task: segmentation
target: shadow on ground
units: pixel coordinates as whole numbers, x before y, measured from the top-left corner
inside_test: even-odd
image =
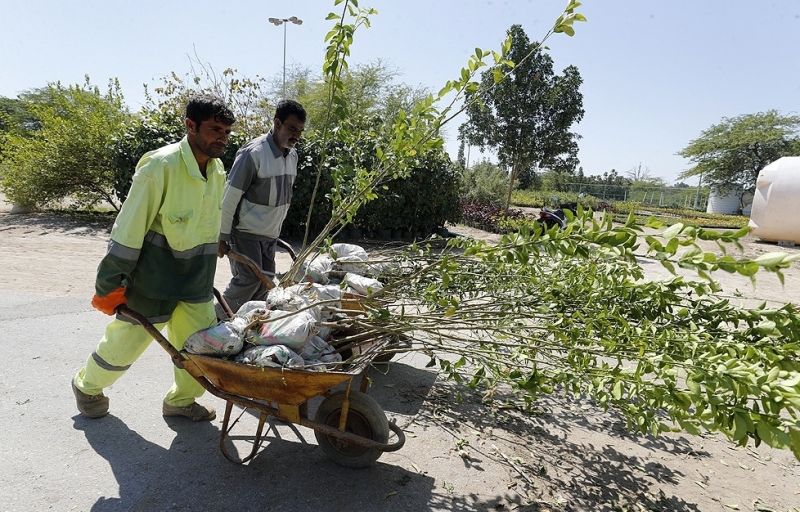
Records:
[[[18,214],[0,213],[0,232],[29,228],[39,236],[55,233],[68,233],[73,236],[90,238],[101,237],[107,237],[112,227],[116,216],[116,212],[87,212],[55,211],[53,212],[42,212]]]
[[[98,420],[89,420],[79,415],[74,416],[74,428],[82,431],[94,451],[108,462],[118,484],[119,497],[101,496],[92,507],[93,511],[144,510],[290,510],[294,511],[345,510],[404,510],[447,509],[430,503],[441,499],[433,494],[434,478],[379,461],[367,469],[350,469],[329,461],[316,444],[311,430],[273,419],[268,420],[265,436],[255,458],[248,465],[237,465],[225,459],[219,447],[220,432],[217,423],[202,422],[194,423],[181,418],[164,418],[176,435],[167,449],[148,441],[118,418],[111,414]],[[392,364],[387,372],[374,372],[371,395],[386,408],[387,416],[416,414],[436,376],[406,365]],[[249,409],[231,434],[229,449],[234,456],[250,453],[258,413]],[[392,397],[388,379],[405,393]],[[311,418],[322,397],[316,397],[309,406]]]
[[[437,383],[416,423],[431,423],[451,433],[456,443],[462,442],[469,460],[491,459],[506,466],[516,482],[513,492],[521,497],[522,510],[540,511],[561,510],[613,511],[627,510],[626,506],[641,505],[646,509],[667,512],[699,511],[698,506],[674,496],[666,496],[652,491],[660,484],[675,484],[685,475],[662,464],[639,456],[623,453],[615,448],[615,439],[623,446],[635,438],[624,428],[625,424],[615,414],[553,396],[539,397],[534,412],[525,412],[512,408],[508,409],[482,404],[480,396],[470,390],[447,383]],[[687,455],[702,458],[709,454],[695,452],[686,437],[671,437],[635,436],[636,443],[645,451]],[[570,441],[569,434],[575,430],[589,431],[588,439],[597,434],[597,443],[587,442],[579,444]],[[458,390],[464,399],[458,404],[453,399]]]

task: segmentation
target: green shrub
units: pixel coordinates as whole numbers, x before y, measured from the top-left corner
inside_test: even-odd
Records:
[[[550,190],[516,190],[512,193],[511,204],[517,206],[521,206],[539,208],[553,208],[565,203],[578,203],[586,209],[600,210],[606,203],[593,196],[584,194],[580,196],[576,193]]]
[[[459,172],[442,150],[423,155],[417,160],[418,166],[404,179],[396,178],[389,180],[376,191],[377,197],[360,208],[353,220],[354,226],[371,231],[386,229],[427,234],[449,222],[457,221],[460,214],[458,199]],[[365,152],[349,151],[346,143],[331,140],[323,141],[317,132],[307,133],[297,147],[299,156],[298,173],[294,189],[292,202],[281,235],[287,237],[304,235],[306,228],[313,190],[317,179],[317,166],[322,153],[330,155],[326,166],[320,176],[320,181],[311,216],[309,230],[311,235],[316,236],[331,218],[332,207],[330,193],[334,185],[332,171],[345,175],[356,166],[370,166],[375,156]],[[351,157],[360,153],[365,161],[354,162]],[[345,178],[341,193],[347,195],[348,182]],[[363,147],[371,142],[362,139],[358,142]]]
[[[650,206],[628,201],[624,202],[614,203],[614,220],[623,223],[630,213],[634,212],[636,223],[641,225],[645,224],[650,217],[655,217],[665,225],[671,225],[678,222],[694,224],[708,228],[728,228],[737,229],[747,226],[749,221],[748,217],[737,215],[718,214],[703,212],[688,208]]]
[[[139,113],[127,123],[119,136],[115,139],[113,148],[115,171],[114,192],[121,202],[127,196],[136,164],[145,153],[182,139],[186,132],[184,121],[185,109],[190,98],[197,93],[211,94],[222,98],[235,114],[237,119],[225,151],[221,157],[226,170],[230,170],[239,148],[250,140],[268,132],[272,125],[272,115],[263,88],[263,78],[250,79],[240,76],[237,70],[229,68],[219,72],[198,60],[190,73],[181,78],[175,73],[162,77],[160,86],[154,88],[155,96],[146,91],[146,103]]]
[[[67,198],[73,208],[88,208],[105,201],[117,207],[114,195],[115,172],[112,148],[130,115],[124,106],[118,84],[113,81],[104,95],[96,87],[91,85],[87,77],[86,84],[64,87],[59,83],[49,85],[25,101],[26,110],[38,121],[38,127],[25,133],[9,133],[4,141],[0,188],[12,202],[35,208],[57,206]]]
[[[461,182],[461,187],[460,200],[464,203],[478,203],[505,204],[508,192],[509,182],[509,178],[507,173],[488,161],[484,160],[468,169],[464,170]]]
[[[114,139],[112,160],[115,172],[114,185],[114,193],[118,201],[123,202],[127,196],[138,161],[148,152],[169,144],[180,141],[186,135],[186,130],[182,114],[174,111],[143,110],[139,115],[133,117],[125,123],[121,134]],[[231,168],[238,149],[248,141],[245,135],[239,132],[233,132],[221,158],[227,172]]]

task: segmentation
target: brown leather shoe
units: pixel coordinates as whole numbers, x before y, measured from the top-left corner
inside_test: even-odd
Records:
[[[106,415],[109,409],[109,399],[102,393],[95,395],[89,395],[79,390],[74,383],[74,378],[71,382],[72,389],[76,399],[77,407],[81,414],[91,419],[99,418]]]
[[[195,421],[209,421],[216,418],[216,413],[214,407],[200,405],[196,402],[184,407],[173,406],[165,403],[162,406],[162,414],[166,417],[181,416],[189,418]]]

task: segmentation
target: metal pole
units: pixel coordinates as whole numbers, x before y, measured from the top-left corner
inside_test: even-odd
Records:
[[[283,56],[283,88],[282,99],[286,99],[286,34],[287,24],[288,23],[284,22],[284,33]]]
[[[697,210],[698,208],[698,204],[700,193],[700,189],[702,181],[702,173],[699,177],[697,189],[695,198],[694,203],[694,209]]]

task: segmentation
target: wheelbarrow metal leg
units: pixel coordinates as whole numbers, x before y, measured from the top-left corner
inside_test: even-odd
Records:
[[[349,404],[349,399],[352,382],[352,378],[348,382],[347,388],[341,408],[338,429],[341,432],[345,432],[350,403]]]
[[[229,460],[238,464],[244,464],[251,460],[255,455],[260,447],[263,430],[268,415],[265,411],[261,411],[252,449],[250,453],[247,457],[240,459],[234,456],[229,453],[225,442],[232,427],[228,427],[233,406],[233,402],[227,400],[222,429],[220,435],[220,448],[224,456]],[[234,424],[238,421],[238,417]]]

